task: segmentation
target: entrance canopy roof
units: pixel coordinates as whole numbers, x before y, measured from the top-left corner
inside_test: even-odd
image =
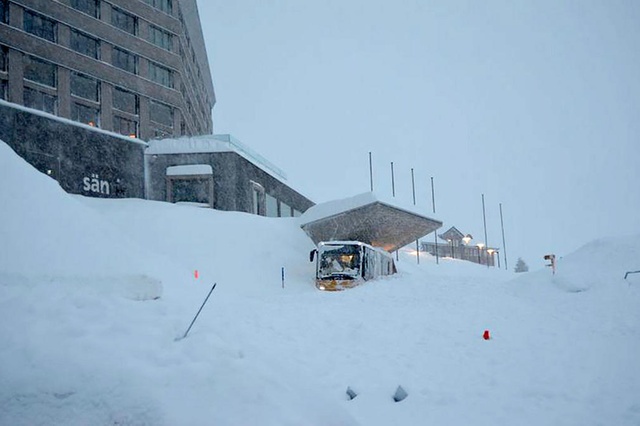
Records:
[[[401,207],[388,200],[381,201],[372,191],[350,198],[316,205],[307,210],[301,217],[301,227],[316,244],[322,241],[351,240],[360,241],[391,252],[409,244],[434,231],[442,226],[442,222],[425,216],[407,207]]]

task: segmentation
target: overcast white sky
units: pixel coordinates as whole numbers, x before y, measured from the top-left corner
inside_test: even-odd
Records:
[[[411,168],[415,170],[417,204],[425,213],[444,222],[443,232],[451,225],[483,242],[481,194],[485,194],[489,245],[501,247],[499,202],[503,207],[510,270],[519,255],[532,267],[541,267],[545,253],[567,254],[596,237],[640,232],[640,1],[508,1],[250,0],[198,2],[217,98],[213,113],[215,133],[231,133],[286,171],[290,184],[317,203],[369,191],[368,151],[372,151],[375,191],[391,194],[390,161],[394,162],[397,199],[412,203]],[[430,176],[435,180],[437,214],[432,214]]]

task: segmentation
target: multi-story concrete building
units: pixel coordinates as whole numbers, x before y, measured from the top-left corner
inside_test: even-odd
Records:
[[[211,111],[216,101],[195,0],[0,0],[0,99],[124,135],[146,140],[160,138],[213,133]]]
[[[176,202],[189,202],[224,210],[244,211],[267,216],[289,216],[301,213],[314,203],[286,185],[283,175],[229,136],[213,136],[212,113],[215,97],[196,0],[0,0],[0,138],[37,169],[57,180],[67,192],[89,196],[110,198],[133,197]],[[189,139],[194,136],[199,145]]]

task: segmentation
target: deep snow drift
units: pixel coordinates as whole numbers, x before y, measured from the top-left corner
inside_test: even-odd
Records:
[[[139,200],[100,200],[67,195],[48,177],[36,172],[0,141],[0,245],[0,424],[5,425],[345,425],[500,424],[633,425],[640,424],[640,273],[623,280],[625,271],[640,269],[639,236],[598,240],[561,260],[555,277],[548,269],[519,275],[464,262],[441,259],[439,265],[422,253],[419,266],[411,250],[401,253],[398,275],[343,292],[327,293],[316,291],[307,252],[314,247],[294,218],[278,219]],[[174,340],[183,334],[214,281],[219,284],[186,340]],[[410,394],[403,402],[394,403],[391,397],[399,384]],[[349,386],[359,395],[351,401],[344,392]],[[494,338],[486,342],[480,336],[488,328]],[[281,281],[281,267],[286,269],[284,290]]]

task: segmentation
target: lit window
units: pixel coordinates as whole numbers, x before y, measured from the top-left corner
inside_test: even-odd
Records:
[[[172,71],[169,69],[149,61],[149,79],[153,81],[166,87],[172,88],[173,84]]]
[[[46,112],[53,114],[57,114],[57,97],[55,96],[26,87],[24,87],[23,96],[23,102],[26,107],[37,109]]]
[[[139,103],[138,99],[138,95],[133,93],[116,87],[113,91],[113,107],[121,111],[136,115],[138,114],[138,107]]]
[[[118,28],[131,34],[136,35],[138,26],[137,17],[119,9],[113,7],[111,17],[111,21],[112,25]]]
[[[56,41],[56,23],[52,20],[40,15],[27,10],[24,10],[24,31],[39,37],[55,43]]]
[[[95,79],[85,75],[73,72],[72,71],[71,78],[71,94],[82,98],[97,102],[99,102],[100,98],[99,82]]]
[[[75,121],[83,123],[95,127],[99,127],[99,109],[92,107],[87,106],[77,103],[72,103],[71,108],[71,118]]]
[[[52,87],[57,87],[57,68],[54,64],[29,56],[23,56],[24,76],[25,79],[33,81],[37,83]]]
[[[71,0],[71,7],[82,12],[87,14],[95,18],[99,18],[99,0]]]
[[[99,59],[99,41],[96,39],[78,31],[72,29],[70,37],[70,45],[71,49],[77,52],[95,59]]]
[[[112,50],[112,64],[116,67],[122,69],[131,73],[136,74],[137,72],[137,57],[134,55],[124,50],[114,47]]]
[[[169,127],[173,127],[173,109],[168,105],[159,102],[151,101],[150,104],[150,119],[155,122],[163,125]]]
[[[114,132],[127,136],[132,137],[138,137],[138,124],[136,121],[117,116],[113,116],[114,129],[113,127]]]

